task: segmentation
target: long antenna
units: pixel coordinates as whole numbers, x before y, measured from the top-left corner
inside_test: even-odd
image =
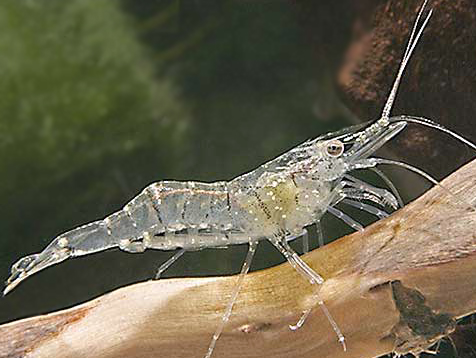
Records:
[[[413,27],[405,52],[398,72],[392,88],[390,92],[384,107],[381,118],[388,119],[395,99],[402,76],[408,62],[431,16],[433,12],[433,9],[430,10],[423,23],[417,32],[418,24],[425,8],[428,0],[425,0],[421,7]]]

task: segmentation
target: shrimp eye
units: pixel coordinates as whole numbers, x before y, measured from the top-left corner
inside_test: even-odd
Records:
[[[329,155],[332,157],[338,157],[343,153],[344,149],[344,145],[341,141],[337,140],[333,140],[327,143],[327,145],[326,150],[328,155]]]

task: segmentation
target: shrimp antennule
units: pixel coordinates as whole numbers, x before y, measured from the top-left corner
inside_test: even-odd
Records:
[[[418,31],[417,30],[418,24],[425,8],[428,0],[425,0],[421,7],[414,24],[402,61],[395,80],[382,112],[382,118],[388,119],[395,100],[396,96],[404,71],[419,40],[433,12],[432,8],[427,15]]]

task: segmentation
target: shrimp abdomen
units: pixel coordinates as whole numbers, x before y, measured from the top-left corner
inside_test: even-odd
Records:
[[[122,209],[101,220],[84,225],[59,235],[40,253],[27,256],[17,261],[11,268],[11,275],[7,281],[5,294],[26,278],[43,269],[72,257],[84,255],[116,247],[129,252],[142,252],[148,248],[166,250],[181,248],[196,250],[204,247],[225,246],[229,244],[247,242],[248,236],[233,227],[230,211],[229,196],[226,182],[209,183],[164,181],[151,184]]]

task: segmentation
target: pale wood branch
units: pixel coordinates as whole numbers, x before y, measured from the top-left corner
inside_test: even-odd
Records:
[[[303,328],[295,332],[289,330],[288,325],[296,322],[301,311],[312,304],[312,289],[287,263],[248,275],[231,319],[217,345],[214,357],[335,357],[375,357],[396,349],[402,351],[425,349],[427,344],[450,332],[454,327],[454,319],[476,311],[476,213],[467,206],[476,196],[476,160],[449,176],[443,183],[454,195],[437,186],[387,219],[378,221],[361,232],[356,232],[305,256],[307,262],[327,279],[320,293],[346,337],[348,350],[344,352],[329,324],[319,309],[315,309]],[[166,279],[141,283],[123,288],[71,309],[14,322],[0,326],[0,357],[106,358],[119,357],[203,357],[228,299],[235,277],[212,277],[205,278]]]

